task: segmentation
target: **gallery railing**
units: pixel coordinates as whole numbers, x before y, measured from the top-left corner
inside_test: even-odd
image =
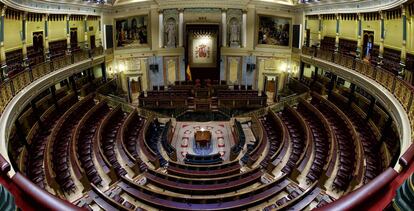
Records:
[[[306,55],[315,58],[331,62],[358,72],[374,80],[383,86],[395,96],[407,113],[410,121],[411,129],[411,137],[414,137],[414,108],[413,103],[414,91],[414,87],[406,81],[389,71],[384,69],[379,66],[375,66],[365,61],[346,55],[338,54],[340,53],[334,54],[333,51],[322,50],[314,47],[302,47],[302,55]],[[341,198],[319,209],[320,210],[329,210],[333,209],[342,210],[349,210],[358,209],[361,205],[365,205],[375,197],[382,193],[386,188],[399,174],[396,170],[391,167],[389,167],[372,181]],[[402,171],[406,171],[410,166],[414,156],[414,145],[412,141],[410,146],[403,154],[400,158],[399,161],[402,167]]]
[[[46,62],[33,66],[27,68],[23,71],[5,80],[0,83],[0,115],[2,114],[5,108],[12,98],[27,86],[38,79],[47,74],[62,68],[82,61],[87,59],[91,59],[93,56],[102,55],[104,50],[100,47],[91,51],[79,51],[72,54],[63,56],[55,59],[49,62]],[[7,160],[0,154],[0,176],[6,183],[10,187],[17,189],[21,196],[19,196],[39,209],[50,210],[82,210],[82,209],[66,201],[54,196],[37,186],[22,174],[17,171],[14,175],[10,175],[11,167]]]
[[[99,47],[95,49],[90,51],[77,51],[70,55],[66,55],[58,58],[56,58],[51,61],[46,62],[29,67],[17,74],[12,76],[5,80],[0,83],[0,115],[2,114],[4,109],[13,97],[29,84],[43,76],[49,73],[67,66],[84,60],[89,59],[95,56],[103,54],[103,47]]]

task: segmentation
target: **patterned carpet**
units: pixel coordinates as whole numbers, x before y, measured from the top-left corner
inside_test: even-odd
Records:
[[[230,122],[177,122],[176,128],[173,139],[172,144],[177,150],[177,156],[179,161],[183,161],[187,153],[191,154],[200,155],[209,155],[219,153],[221,154],[223,160],[225,161],[229,159],[229,155],[230,149],[234,144],[234,138],[231,131],[231,127]],[[195,145],[194,135],[196,131],[211,131],[211,143],[210,147],[201,148],[197,148]]]

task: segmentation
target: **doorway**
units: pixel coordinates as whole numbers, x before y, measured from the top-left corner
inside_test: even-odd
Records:
[[[310,33],[310,29],[306,29],[306,35],[305,46],[308,47],[310,46],[310,38],[311,34]]]
[[[374,46],[374,33],[375,32],[371,31],[364,30],[363,33],[363,59],[369,61],[371,58],[372,54],[372,50]]]
[[[70,31],[70,43],[72,51],[78,48],[78,43],[77,28],[71,28]]]
[[[96,47],[95,42],[95,35],[91,35],[90,38],[90,49],[94,49]]]
[[[43,32],[33,32],[33,46],[34,50],[36,53],[40,53],[43,52],[44,47],[43,44]]]

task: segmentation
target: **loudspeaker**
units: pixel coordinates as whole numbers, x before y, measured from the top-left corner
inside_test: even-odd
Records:
[[[105,25],[104,27],[105,43],[104,41],[105,47],[104,45],[105,49],[107,49],[113,48],[113,26],[111,25]]]
[[[150,68],[150,70],[154,72],[158,72],[158,64],[151,64],[149,68]]]
[[[302,31],[302,25],[300,24],[298,25],[293,25],[293,40],[292,47],[300,49],[301,47],[301,41],[302,35],[301,37]]]
[[[255,68],[255,64],[251,63],[248,63],[247,66],[247,71],[251,71],[255,70],[256,66]]]

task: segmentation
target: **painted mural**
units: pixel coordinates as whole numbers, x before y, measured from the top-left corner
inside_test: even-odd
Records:
[[[141,16],[134,16],[116,20],[116,44],[117,48],[128,47],[136,47],[143,46],[148,44],[148,15],[143,15]]]
[[[272,45],[277,46],[289,46],[290,36],[290,24],[291,20],[290,18],[286,18],[270,16],[259,15],[259,19],[258,38],[258,44]]]

